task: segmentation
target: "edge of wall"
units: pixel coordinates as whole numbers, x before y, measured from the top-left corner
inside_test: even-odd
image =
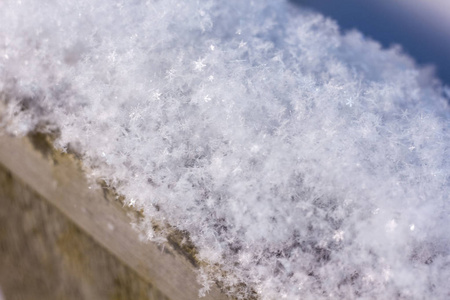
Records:
[[[91,188],[82,170],[80,161],[71,154],[56,153],[49,153],[45,151],[45,147],[39,151],[36,144],[32,137],[25,137],[19,138],[6,135],[0,135],[0,162],[14,177],[18,179],[60,212],[77,227],[124,264],[137,273],[142,279],[158,289],[166,296],[172,300],[183,299],[198,299],[198,292],[201,287],[197,281],[196,268],[191,259],[170,243],[158,244],[149,242],[143,243],[139,237],[139,232],[132,228],[133,215],[120,202],[109,197],[101,187]],[[204,299],[229,299],[217,286],[213,286]]]

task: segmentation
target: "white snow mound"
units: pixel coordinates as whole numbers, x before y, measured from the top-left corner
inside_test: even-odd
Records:
[[[296,8],[282,1],[198,0],[175,1],[63,0],[1,0],[0,5],[0,97],[4,107],[0,127],[20,136],[44,124],[61,132],[57,145],[62,149],[73,148],[82,154],[94,177],[103,178],[133,205],[145,211],[146,223],[142,227],[148,239],[164,239],[164,233],[153,233],[151,220],[170,224],[188,232],[199,252],[199,259],[221,267],[224,272],[216,272],[214,267],[201,269],[199,277],[205,285],[200,294],[207,293],[209,285],[218,279],[232,294],[244,298],[255,294],[261,299],[448,299],[450,294],[449,117],[448,101],[445,90],[429,72],[420,69],[397,48],[385,49],[356,32],[342,34],[334,22],[318,14]]]

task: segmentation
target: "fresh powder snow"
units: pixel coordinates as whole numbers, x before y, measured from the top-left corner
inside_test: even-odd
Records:
[[[199,272],[202,296],[218,281],[230,295],[240,298],[281,299],[450,299],[449,112],[449,91],[426,69],[422,69],[398,47],[386,49],[355,31],[342,33],[336,23],[319,14],[298,8],[284,1],[152,0],[147,1],[91,0],[1,0],[0,5],[0,125],[2,131],[22,136],[33,130],[60,132],[55,144],[62,151],[73,150],[80,154],[89,176],[102,179],[126,198],[127,204],[143,210],[146,218],[139,228],[147,240],[163,241],[166,230],[154,232],[152,223],[168,224],[188,233],[205,265]]]

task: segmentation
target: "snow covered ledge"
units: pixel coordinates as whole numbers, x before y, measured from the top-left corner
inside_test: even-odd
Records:
[[[398,48],[386,49],[356,32],[342,33],[334,22],[320,15],[291,7],[283,1],[200,0],[130,1],[113,0],[65,1],[4,0],[0,2],[0,91],[5,108],[0,126],[18,135],[33,132],[38,126],[43,132],[60,131],[54,145],[62,151],[79,153],[90,177],[100,179],[126,197],[124,203],[143,212],[144,219],[137,225],[147,240],[162,241],[170,238],[170,226],[187,232],[198,250],[198,259],[209,264],[202,266],[202,295],[218,281],[243,299],[256,293],[260,299],[352,299],[362,297],[376,299],[447,299],[450,274],[450,202],[448,190],[450,175],[449,92],[429,72],[420,68]],[[155,228],[155,223],[169,226]]]
[[[81,163],[72,154],[64,154],[53,149],[47,137],[41,134],[33,134],[26,138],[16,138],[5,135],[0,136],[0,204],[2,208],[0,214],[0,285],[7,299],[82,299],[197,299],[200,286],[197,282],[197,269],[195,261],[175,231],[165,244],[143,243],[138,232],[130,225],[139,218],[139,213],[123,207],[110,190],[89,184],[81,168]],[[204,299],[227,299],[214,285]]]

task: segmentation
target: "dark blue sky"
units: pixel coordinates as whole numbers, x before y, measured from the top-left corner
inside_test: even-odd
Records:
[[[413,57],[419,65],[424,65],[431,64],[435,66],[437,75],[445,84],[450,86],[450,29],[443,25],[440,30],[436,30],[427,19],[417,13],[400,8],[399,5],[379,5],[381,1],[367,0],[292,0],[293,3],[312,8],[331,18],[335,19],[343,30],[357,29],[369,37],[380,42],[386,47],[395,44],[400,44],[406,53]]]

